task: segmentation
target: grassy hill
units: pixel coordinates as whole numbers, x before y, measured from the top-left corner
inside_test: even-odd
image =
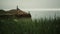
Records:
[[[35,20],[36,21],[30,21],[32,20],[25,18],[27,19],[22,18],[24,19],[19,18],[21,19],[9,18],[11,19],[0,19],[0,34],[60,34],[60,18],[50,19],[48,21],[47,17],[46,19],[40,19],[39,21]]]

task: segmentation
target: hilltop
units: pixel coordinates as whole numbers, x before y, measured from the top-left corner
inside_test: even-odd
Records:
[[[27,17],[31,18],[31,14],[21,10],[21,9],[18,8],[18,5],[16,9],[12,9],[7,11],[4,10],[0,10],[0,17],[12,17],[13,16],[21,18],[21,17],[25,17],[29,18]]]

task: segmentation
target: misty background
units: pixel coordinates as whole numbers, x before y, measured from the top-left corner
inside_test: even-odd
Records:
[[[20,9],[36,9],[39,8],[37,9],[47,8],[51,8],[49,9],[54,8],[60,8],[60,0],[0,0],[0,9],[11,9],[16,8],[17,4],[18,5]]]
[[[27,11],[28,12],[29,10],[32,16],[32,18],[37,18],[42,17],[46,16],[44,17],[50,16],[54,16],[56,12],[57,16],[59,16],[60,14],[60,0],[0,0],[0,9],[8,10],[12,9],[16,9],[17,4],[18,6],[21,10]]]

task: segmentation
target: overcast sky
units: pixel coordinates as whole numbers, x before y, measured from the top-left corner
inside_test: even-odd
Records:
[[[60,8],[60,0],[0,0],[0,9],[15,9],[17,5],[18,5],[20,9],[41,9],[44,8],[42,9],[51,8],[49,9],[53,8],[57,8],[55,9]]]

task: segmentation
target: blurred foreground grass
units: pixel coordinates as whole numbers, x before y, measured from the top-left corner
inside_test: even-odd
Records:
[[[26,19],[28,18],[24,19],[25,18],[21,19],[22,18],[18,19],[11,18],[9,19],[0,19],[0,34],[60,34],[60,18],[50,19],[48,21],[47,17],[46,19],[40,19],[38,22],[37,20],[31,21],[31,19]]]

